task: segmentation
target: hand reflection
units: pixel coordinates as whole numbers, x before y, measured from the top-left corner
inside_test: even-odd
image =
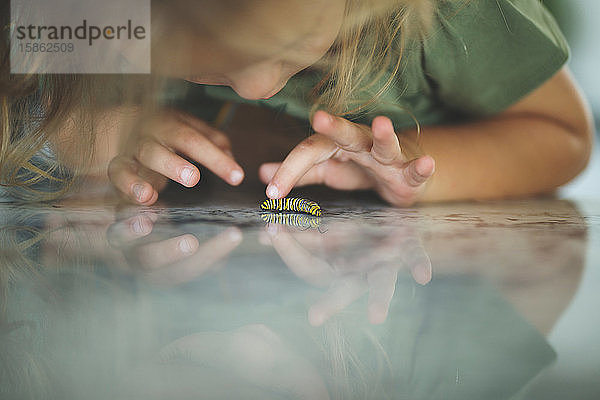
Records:
[[[107,239],[110,244],[122,252],[130,267],[142,273],[144,277],[154,283],[162,285],[177,285],[191,280],[203,274],[224,258],[239,245],[242,239],[242,232],[236,227],[231,227],[201,243],[194,235],[188,233],[172,237],[172,232],[163,232],[160,228],[156,233],[154,227],[158,217],[154,212],[138,214],[112,224],[107,231]]]
[[[263,243],[271,244],[293,273],[314,286],[329,288],[324,296],[309,308],[308,321],[314,326],[320,326],[331,317],[344,309],[368,291],[368,318],[371,323],[380,324],[386,320],[390,304],[394,294],[398,272],[402,269],[409,269],[414,280],[423,286],[431,280],[432,272],[431,263],[421,244],[418,234],[414,228],[407,226],[393,226],[369,231],[356,222],[340,221],[328,225],[326,235],[315,229],[300,230],[296,228],[278,224],[267,224]]]
[[[169,224],[168,220],[153,210],[142,210],[138,208],[126,208],[116,212],[108,208],[100,208],[94,209],[55,209],[44,216],[44,231],[41,252],[41,260],[44,265],[51,267],[63,267],[68,265],[92,262],[126,274],[133,274],[159,285],[176,285],[192,280],[205,272],[227,256],[242,240],[241,231],[234,226],[200,242],[194,234],[180,232],[180,226]]]
[[[327,388],[316,367],[277,333],[262,323],[243,326],[234,330],[213,332],[199,332],[177,339],[161,349],[158,355],[127,375],[120,388],[121,398],[142,398],[146,399],[161,398],[227,398],[260,399],[271,398],[330,399]]]

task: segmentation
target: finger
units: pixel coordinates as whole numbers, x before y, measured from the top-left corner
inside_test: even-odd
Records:
[[[417,248],[411,249],[409,255],[408,253],[406,257],[405,262],[409,267],[414,280],[421,285],[425,285],[431,281],[432,277],[432,265],[430,259],[421,246]]]
[[[166,186],[169,180],[169,179],[162,175],[140,164],[137,160],[127,157],[119,157],[121,161],[125,162],[131,167],[130,169],[140,178],[144,181],[148,183],[158,192],[162,191]]]
[[[205,122],[189,114],[185,113],[178,113],[178,117],[181,121],[185,123],[202,134],[208,139],[215,145],[226,153],[231,156],[231,143],[228,137],[224,133]]]
[[[263,163],[259,168],[258,174],[261,181],[266,184],[270,182],[281,165],[281,162],[272,162],[270,163]]]
[[[341,162],[334,159],[330,159],[311,168],[298,180],[294,186],[302,186],[318,184],[323,184],[334,189],[347,190],[359,190],[372,188],[373,183],[371,178],[363,169],[353,162]],[[270,181],[282,163],[264,163],[259,170],[259,177],[265,183]]]
[[[368,317],[370,322],[374,324],[381,324],[386,320],[388,313],[390,304],[394,294],[397,277],[397,269],[391,268],[381,267],[369,273],[367,277],[369,288],[368,311]]]
[[[241,183],[244,177],[243,169],[229,155],[196,130],[185,125],[178,128],[164,143],[170,147],[203,165],[225,181],[232,185],[237,185]]]
[[[371,154],[375,160],[383,164],[390,164],[401,158],[401,150],[397,135],[394,130],[393,125],[390,119],[382,116],[378,116],[373,120],[372,125],[373,145],[371,150]]]
[[[310,308],[308,314],[309,323],[314,326],[320,326],[327,320],[341,311],[356,300],[364,293],[366,289],[364,281],[355,275],[350,275],[342,278],[338,281],[334,282],[325,296],[312,306]]]
[[[274,224],[270,224],[265,228],[274,248],[284,262],[295,275],[309,283],[316,286],[323,286],[329,283],[333,277],[331,267],[328,263],[312,254],[298,243],[289,232]]]
[[[192,187],[196,185],[200,178],[200,172],[195,166],[160,143],[150,138],[145,138],[139,145],[135,157],[142,165],[179,183],[187,187]]]
[[[137,266],[143,269],[156,269],[174,263],[191,256],[195,253],[199,246],[198,241],[194,235],[188,234],[183,235],[158,242],[150,243],[136,247],[134,253]]]
[[[426,285],[431,281],[432,277],[432,266],[430,261],[428,257],[425,257],[421,262],[413,264],[411,267],[411,274],[416,282],[421,285]]]
[[[417,187],[421,185],[427,181],[433,174],[435,169],[435,163],[433,159],[429,156],[423,156],[410,162],[407,167],[403,169],[404,176],[406,181],[408,185],[413,187]]]
[[[149,169],[142,165],[138,165],[137,171],[137,175],[147,182],[151,184],[156,191],[161,192],[167,185],[170,180],[166,177],[154,171]]]
[[[223,232],[200,245],[192,256],[188,257],[176,264],[154,270],[147,275],[148,279],[157,284],[164,285],[175,285],[189,281],[204,273],[208,270],[217,262],[226,256],[237,247],[242,240],[242,233],[237,227],[231,227]]]
[[[320,163],[330,158],[336,152],[337,147],[331,140],[321,134],[316,134],[309,137],[296,146],[288,155],[282,163],[269,184],[266,191],[267,196],[272,199],[278,199],[286,196],[300,178],[315,165]]]
[[[158,192],[153,188],[151,184],[141,178],[137,173],[138,165],[136,161],[120,156],[111,160],[108,170],[109,179],[120,193],[129,200],[140,205],[150,205],[156,202],[158,198]]]
[[[148,235],[151,233],[154,225],[154,220],[151,216],[144,213],[145,214],[139,214],[122,221],[117,222],[108,227],[106,234],[107,240],[110,245],[116,248],[121,248],[131,242]]]
[[[341,148],[347,151],[354,152],[364,151],[369,152],[372,146],[372,139],[369,127],[351,122],[343,118],[333,116],[323,111],[317,111],[313,117],[312,126],[316,133],[320,133],[328,137],[336,143]]]
[[[142,215],[149,218],[153,226],[159,218],[159,216],[156,212],[147,210],[141,210],[137,207],[133,207],[128,205],[118,205],[114,210],[115,218],[116,224],[121,223],[125,221],[131,220],[134,216]]]

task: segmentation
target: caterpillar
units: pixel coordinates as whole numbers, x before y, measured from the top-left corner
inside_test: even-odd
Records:
[[[277,213],[262,213],[261,217],[266,223],[273,224],[278,224],[290,226],[304,229],[315,228],[319,229],[321,222],[321,218],[315,216],[303,214]]]
[[[268,199],[263,202],[260,207],[264,210],[274,212],[288,212],[309,214],[318,217],[320,217],[322,213],[320,206],[315,202],[310,200],[299,198],[284,198],[282,199]]]

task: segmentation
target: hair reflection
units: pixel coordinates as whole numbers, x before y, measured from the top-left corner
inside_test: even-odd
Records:
[[[422,208],[422,216],[398,211],[388,214],[323,219],[329,233],[285,227],[270,227],[259,239],[274,247],[242,247],[232,254],[233,242],[220,250],[215,246],[233,234],[206,223],[170,226],[164,214],[144,216],[139,224],[150,223],[150,229],[137,236],[130,229],[140,214],[80,213],[38,208],[13,220],[13,228],[2,229],[2,298],[0,362],[2,398],[311,398],[510,399],[556,357],[543,336],[572,298],[581,268],[586,242],[586,226],[574,207],[565,201],[529,203],[543,212],[510,203],[490,209],[474,206],[461,212],[459,206]],[[187,257],[157,259],[157,254],[167,254],[173,240],[191,233],[199,242],[198,250]],[[210,258],[203,243],[215,252],[230,254],[229,261],[216,272],[201,262]],[[76,237],[78,245],[58,245],[52,235],[68,226],[73,234],[60,236],[64,241]],[[152,256],[138,248],[158,243],[168,243]],[[246,226],[245,235],[256,239],[256,226]],[[150,266],[139,261],[143,254],[157,263]],[[177,278],[168,279],[171,270]],[[276,257],[290,269],[286,271]]]

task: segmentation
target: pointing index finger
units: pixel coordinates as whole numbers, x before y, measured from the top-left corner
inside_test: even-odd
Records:
[[[333,156],[338,149],[335,143],[324,135],[316,134],[309,137],[296,146],[287,156],[278,169],[267,188],[266,193],[269,198],[276,199],[285,197],[297,182],[315,165],[325,161]]]

